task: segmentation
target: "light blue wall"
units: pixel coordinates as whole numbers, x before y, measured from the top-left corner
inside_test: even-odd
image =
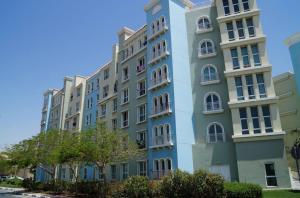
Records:
[[[300,40],[299,42],[294,44],[295,45],[290,46],[290,52],[293,65],[296,79],[298,91],[298,95],[300,95]]]
[[[52,92],[47,96],[48,98],[48,103],[47,107],[48,111],[47,109],[46,121],[45,130],[47,131],[49,128],[49,124],[51,112],[51,108],[52,102],[53,92]]]

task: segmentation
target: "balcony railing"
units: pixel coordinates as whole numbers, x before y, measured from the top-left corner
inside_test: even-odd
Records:
[[[153,107],[152,112],[152,113],[151,117],[153,118],[154,117],[161,116],[166,114],[171,113],[170,103],[164,103],[158,106]]]
[[[173,170],[156,170],[152,171],[152,173],[153,179],[160,179],[165,176],[169,175],[172,171]]]
[[[171,135],[167,134],[165,135],[155,136],[153,139],[153,145],[150,147],[153,148],[168,147],[173,146],[173,142],[171,138]]]
[[[217,102],[209,102],[204,104],[204,113],[208,114],[212,113],[216,113],[219,112],[219,113],[224,111],[221,103],[219,101]]]
[[[156,55],[153,55],[152,60],[147,64],[151,64],[151,65],[156,63],[160,61],[162,59],[169,55],[169,52],[166,50],[162,50],[164,51],[160,51],[157,53],[154,54]]]
[[[145,65],[139,65],[136,67],[136,71],[138,74],[144,71],[145,71],[146,68]]]
[[[170,81],[168,77],[168,74],[161,74],[163,75],[156,78],[151,79],[151,88],[150,86],[149,90],[154,89],[169,83]]]
[[[164,34],[168,29],[167,25],[165,24],[161,24],[163,25],[158,28],[160,29],[154,32],[156,33],[152,33],[152,34],[149,38],[149,40],[153,40],[162,34]]]

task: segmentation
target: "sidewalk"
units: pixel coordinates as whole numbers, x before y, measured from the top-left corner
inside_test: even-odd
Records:
[[[41,193],[35,193],[29,192],[25,192],[25,189],[23,188],[12,188],[4,187],[0,187],[1,190],[3,190],[14,193],[20,195],[27,197],[44,198],[66,198],[66,196],[56,195],[57,196],[53,195],[49,195]]]

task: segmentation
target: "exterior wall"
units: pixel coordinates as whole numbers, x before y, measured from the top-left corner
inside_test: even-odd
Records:
[[[297,171],[296,167],[295,160],[291,157],[290,152],[291,149],[294,144],[296,139],[300,137],[300,122],[299,124],[300,116],[300,97],[297,93],[297,89],[296,82],[294,74],[288,72],[275,77],[274,78],[274,84],[276,93],[279,98],[278,104],[280,112],[280,116],[283,130],[286,132],[285,140],[286,152],[289,165],[293,171]]]
[[[41,130],[41,132],[44,132],[48,130],[49,128],[51,111],[52,99],[53,95],[57,93],[57,90],[53,90],[49,89],[45,94],[44,92],[44,102],[42,110]]]
[[[219,166],[221,165],[230,167],[230,180],[238,180],[236,159],[235,154],[235,148],[232,139],[232,130],[230,110],[227,103],[228,99],[228,93],[226,83],[226,79],[223,72],[225,70],[222,51],[219,44],[221,42],[219,29],[217,19],[217,11],[215,6],[209,6],[189,11],[186,15],[188,35],[189,53],[190,54],[191,76],[193,91],[193,106],[194,112],[193,119],[195,139],[196,143],[193,147],[194,170],[203,169],[209,170],[213,166]],[[220,111],[209,113],[205,113],[205,96],[211,92],[215,92],[220,95],[222,102],[222,111]],[[215,122],[219,123],[223,126],[225,135],[225,142],[212,143],[208,143],[208,128],[210,124]],[[198,55],[200,46],[200,42],[204,39],[210,39],[214,42],[217,53],[216,56],[202,59],[200,59]],[[217,70],[218,80],[208,83],[204,82],[203,75],[203,69],[208,65],[214,65]],[[204,33],[197,32],[198,20],[204,16],[209,17],[212,25],[212,30]]]
[[[300,33],[296,33],[296,34],[290,37],[286,40],[286,43],[289,47],[290,52],[293,65],[295,74],[295,76],[297,84],[298,95],[300,95],[300,56],[299,58],[300,50]]]

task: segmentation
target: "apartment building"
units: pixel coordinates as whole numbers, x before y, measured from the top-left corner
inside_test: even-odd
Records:
[[[226,180],[257,183],[264,187],[277,187],[284,188],[290,186],[289,175],[284,144],[285,133],[282,129],[278,107],[278,98],[275,93],[271,73],[272,67],[268,60],[266,49],[266,37],[263,33],[260,21],[260,13],[255,0],[217,0],[198,5],[189,0],[151,0],[144,8],[146,15],[146,25],[136,31],[125,27],[118,33],[119,43],[113,46],[112,60],[86,79],[85,92],[82,87],[84,104],[81,108],[82,122],[83,130],[94,126],[98,119],[106,122],[109,127],[122,130],[145,151],[147,157],[117,164],[111,164],[107,171],[110,180],[122,180],[131,175],[146,175],[153,179],[158,179],[172,171],[178,169],[190,172],[201,169],[223,175]],[[99,179],[99,174],[95,168],[82,166],[80,170],[83,180]]]

